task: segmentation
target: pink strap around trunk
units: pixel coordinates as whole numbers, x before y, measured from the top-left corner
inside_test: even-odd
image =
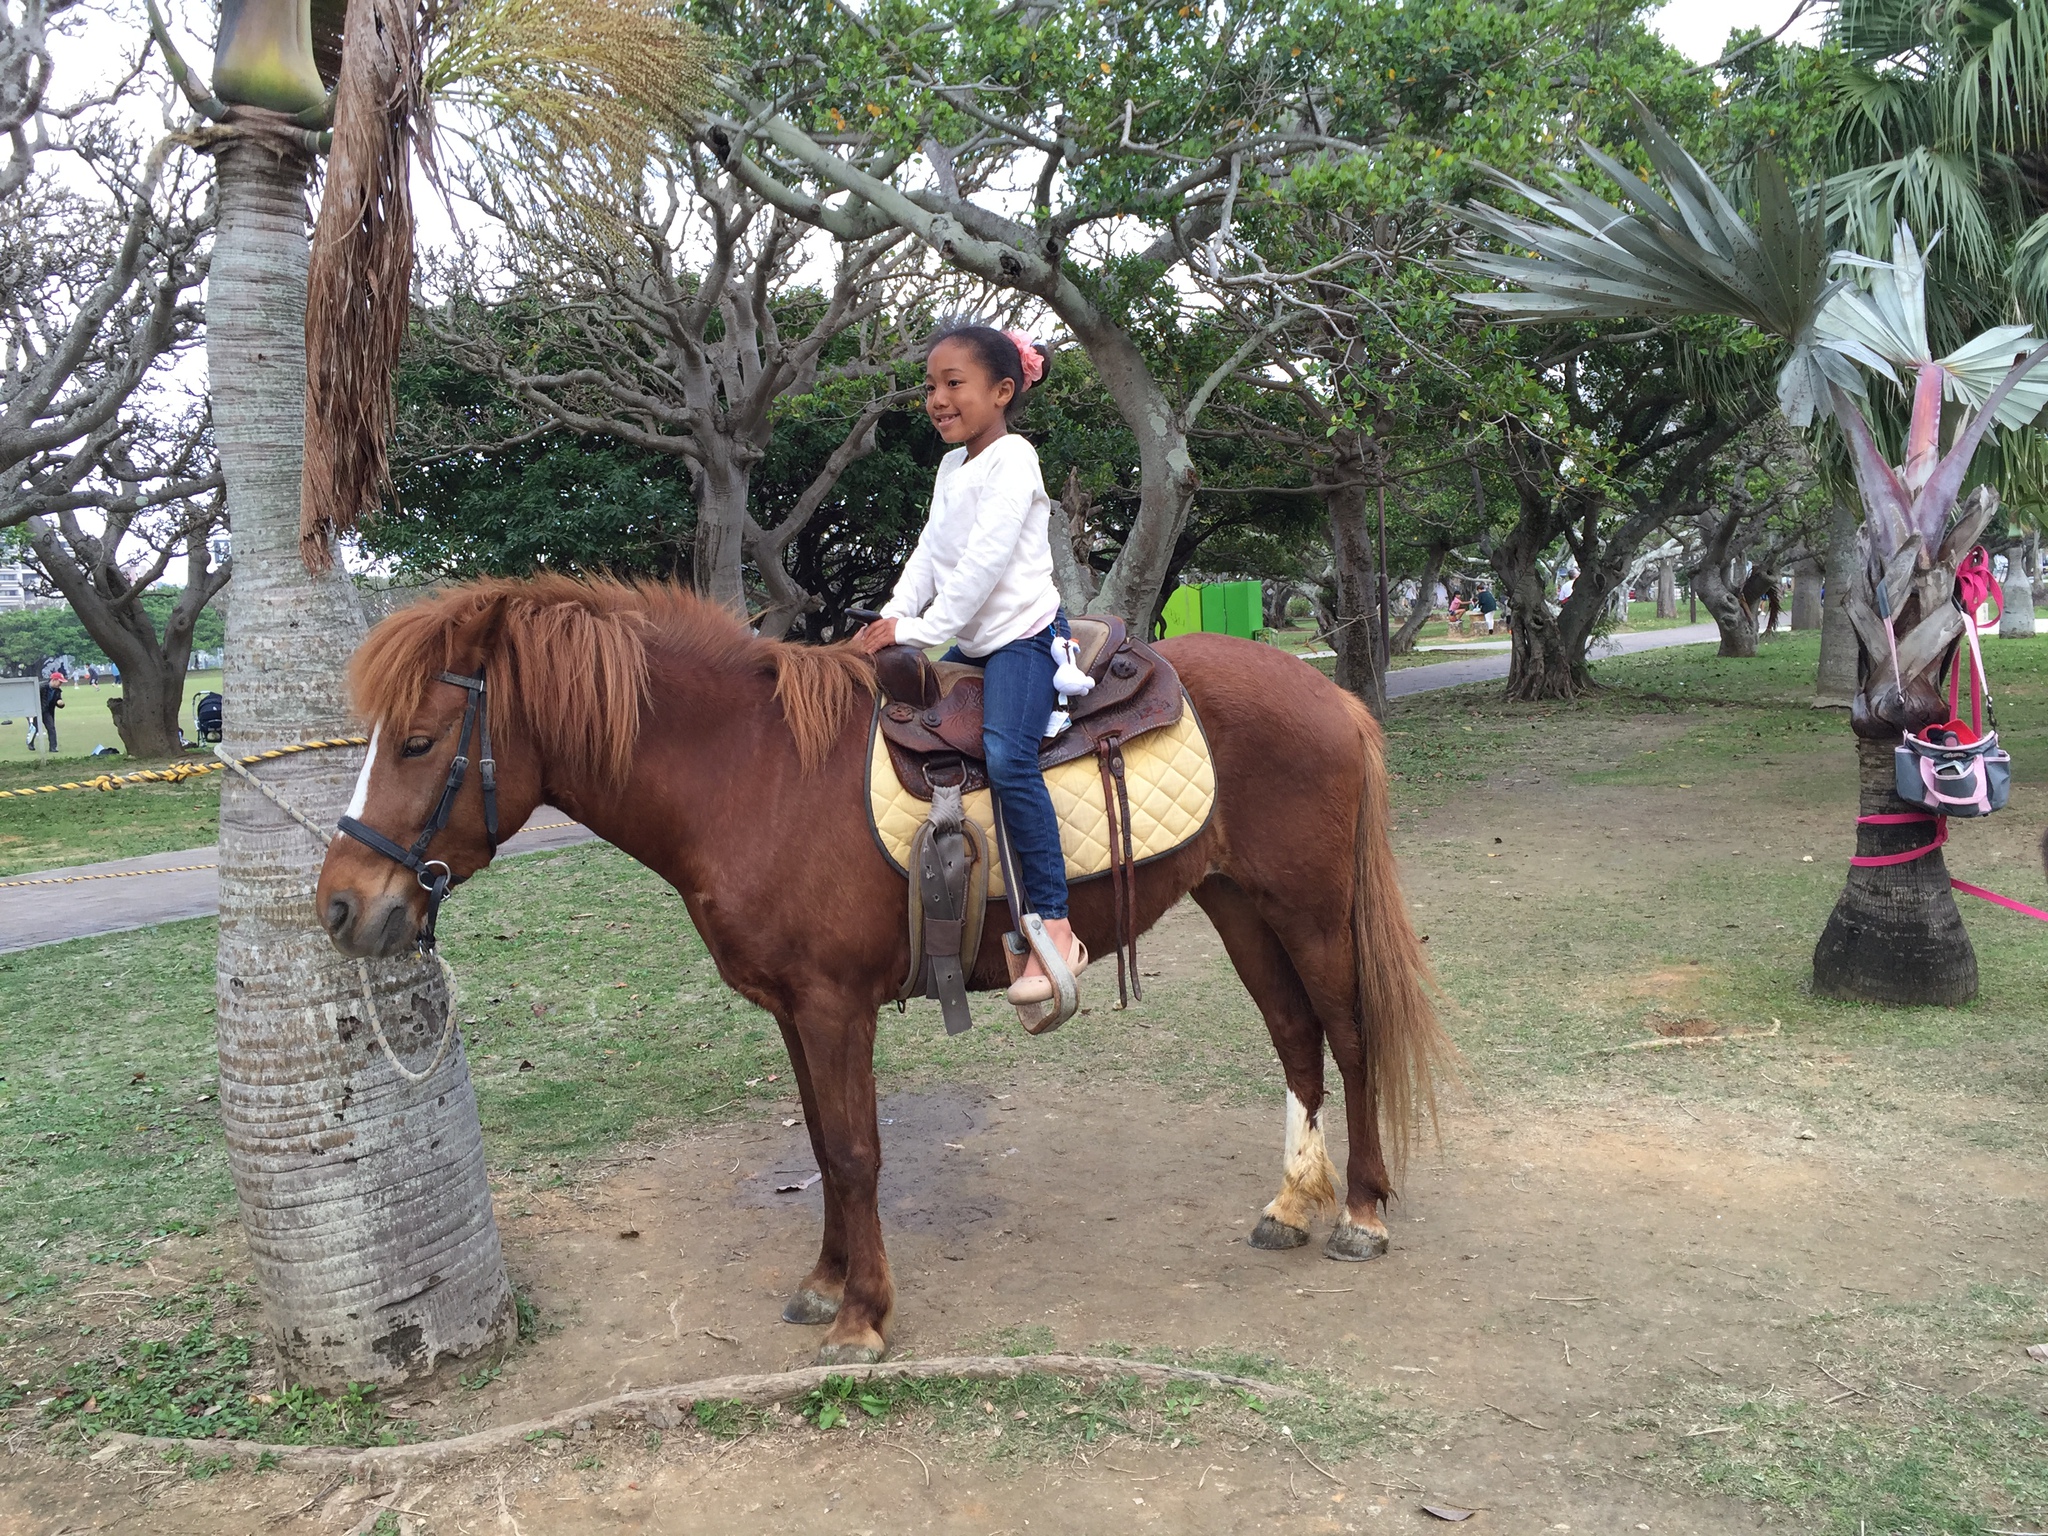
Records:
[[[1977,886],[1951,878],[1951,887],[2013,911],[2048,923],[2048,913],[2036,908]]]
[[[1858,825],[1899,825],[1932,821],[1937,824],[1936,837],[1929,843],[1905,852],[1891,855],[1851,857],[1850,864],[1857,867],[1878,867],[1896,865],[1921,858],[1941,847],[1947,841],[1947,817],[1928,813],[1916,812],[1858,816]],[[2048,912],[1951,877],[1951,887],[2025,916],[2048,923]]]
[[[1896,865],[1919,859],[1943,846],[1948,836],[1946,817],[1927,813],[1896,813],[1857,817],[1858,824],[1897,825],[1932,821],[1937,823],[1936,837],[1929,843],[1904,852],[1889,855],[1852,857],[1850,863],[1856,867],[1880,867]]]

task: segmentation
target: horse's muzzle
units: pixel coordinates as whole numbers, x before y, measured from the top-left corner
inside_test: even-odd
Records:
[[[404,892],[381,892],[365,900],[352,891],[343,890],[330,893],[319,916],[331,940],[341,952],[354,958],[384,958],[401,952],[416,943],[419,927]]]

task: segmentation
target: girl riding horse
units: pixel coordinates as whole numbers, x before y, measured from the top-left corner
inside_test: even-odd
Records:
[[[1058,961],[1077,977],[1087,964],[1087,950],[1073,935],[1059,825],[1039,764],[1039,746],[1058,703],[1056,646],[1069,634],[1051,564],[1049,506],[1036,452],[1009,424],[1047,361],[1043,349],[1021,332],[1002,332],[983,325],[955,324],[940,331],[927,351],[925,407],[942,440],[959,445],[940,462],[929,519],[882,616],[855,636],[854,648],[869,656],[891,644],[935,645],[958,640],[945,659],[984,668],[983,745],[987,775],[999,801],[1024,888],[1023,910],[1038,913]],[[1011,1004],[1027,1009],[1051,1000],[1056,988],[1035,946],[1022,973],[1006,992]]]

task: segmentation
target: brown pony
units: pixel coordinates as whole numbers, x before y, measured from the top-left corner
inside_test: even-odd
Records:
[[[777,1019],[792,1064],[824,1188],[824,1232],[817,1263],[782,1311],[791,1323],[831,1323],[818,1358],[827,1363],[876,1359],[884,1351],[895,1298],[876,1205],[880,1152],[872,1058],[878,1013],[909,964],[904,878],[885,860],[869,830],[863,786],[875,687],[870,662],[848,650],[761,642],[724,611],[675,589],[548,577],[461,586],[383,620],[352,661],[355,707],[375,731],[350,814],[399,844],[410,844],[442,797],[469,695],[439,674],[485,675],[503,828],[514,831],[543,800],[563,809],[676,887],[726,982]],[[1397,886],[1380,731],[1364,707],[1309,666],[1273,648],[1210,634],[1165,642],[1211,743],[1217,786],[1215,814],[1197,839],[1138,870],[1137,909],[1142,930],[1190,891],[1208,914],[1270,1029],[1288,1089],[1284,1180],[1251,1241],[1262,1248],[1299,1246],[1316,1215],[1337,1211],[1326,1254],[1364,1260],[1386,1251],[1389,1148],[1398,1160],[1414,1110],[1447,1046],[1426,993],[1426,968]],[[352,956],[390,956],[413,945],[426,915],[426,895],[412,871],[346,836],[330,846],[315,905],[336,946]],[[463,878],[491,861],[476,771],[470,772],[429,855]],[[1347,1190],[1340,1208],[1320,1125],[1325,1041],[1343,1079],[1349,1136]],[[1113,948],[1110,883],[1097,878],[1072,891],[1074,928],[1097,953]],[[1006,984],[999,915],[992,914],[971,981],[986,990]]]

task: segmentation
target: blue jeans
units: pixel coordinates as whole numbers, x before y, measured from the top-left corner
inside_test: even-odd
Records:
[[[952,649],[945,659],[983,667],[985,676],[983,747],[988,776],[997,793],[1024,888],[1024,908],[1048,920],[1068,917],[1068,893],[1058,823],[1038,761],[1045,726],[1058,701],[1053,681],[1056,665],[1049,646],[1054,634],[1068,634],[1063,611],[1051,626],[977,659]]]

